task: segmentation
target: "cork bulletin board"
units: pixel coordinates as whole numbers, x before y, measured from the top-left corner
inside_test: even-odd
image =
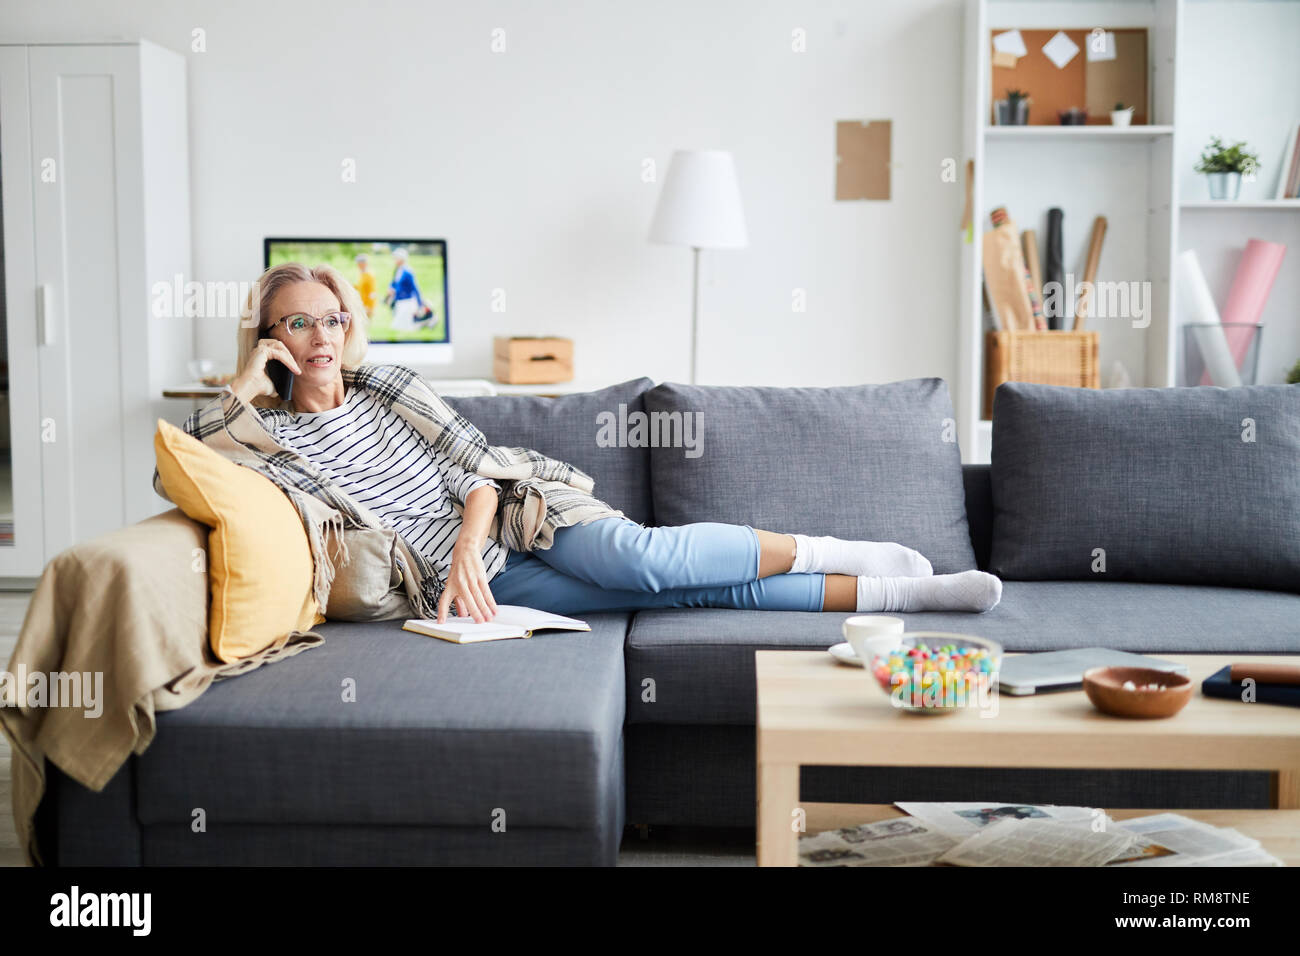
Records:
[[[835,200],[889,200],[891,192],[891,164],[892,122],[888,120],[852,120],[836,122],[836,161]]]
[[[1074,107],[1087,109],[1087,125],[1110,125],[1110,111],[1118,100],[1134,108],[1133,125],[1150,124],[1148,101],[1148,32],[1146,28],[1100,28],[1115,36],[1115,58],[1089,60],[1087,54],[1092,29],[1041,29],[1020,30],[1026,53],[1021,57],[997,51],[993,37],[1015,27],[990,30],[989,41],[991,75],[989,124],[996,123],[994,100],[1005,99],[1007,89],[1025,90],[1030,97],[1028,125],[1060,125],[1058,111]],[[1078,52],[1060,69],[1043,51],[1043,47],[1060,31],[1078,47]]]

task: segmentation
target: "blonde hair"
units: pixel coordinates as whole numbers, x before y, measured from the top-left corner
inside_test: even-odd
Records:
[[[276,294],[284,287],[301,282],[316,282],[328,288],[339,301],[341,309],[351,315],[340,359],[342,367],[355,368],[362,364],[368,348],[368,317],[358,291],[336,269],[324,264],[309,268],[301,263],[289,262],[267,269],[253,284],[241,315],[237,336],[237,374],[243,370],[260,337],[266,315]],[[254,406],[279,407],[281,403],[278,396],[258,396],[251,401]]]

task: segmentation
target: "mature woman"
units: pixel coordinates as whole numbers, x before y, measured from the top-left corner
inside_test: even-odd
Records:
[[[743,525],[703,522],[671,527],[646,527],[625,517],[607,517],[555,529],[551,547],[517,551],[489,536],[502,487],[496,480],[460,467],[371,391],[346,385],[342,369],[360,366],[366,349],[365,314],[356,291],[334,269],[290,263],[268,270],[257,282],[251,319],[240,328],[240,369],[229,388],[245,404],[281,411],[260,413],[277,442],[298,452],[429,561],[443,582],[437,617],[443,621],[451,603],[478,622],[493,619],[498,602],[568,614],[620,609],[697,606],[812,611],[988,610],[1000,600],[1001,581],[981,571],[936,576],[924,556],[901,545],[772,532]],[[282,361],[295,377],[291,403],[281,403],[265,369],[270,360]]]

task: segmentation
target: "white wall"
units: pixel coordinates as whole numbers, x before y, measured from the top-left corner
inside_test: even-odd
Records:
[[[747,0],[417,2],[236,2],[47,0],[40,4],[2,1],[0,39],[19,42],[147,38],[188,55],[194,270],[199,281],[249,281],[259,273],[263,235],[426,235],[448,239],[456,362],[438,376],[489,376],[493,334],[562,335],[576,339],[577,378],[615,381],[644,374],[665,381],[688,376],[690,251],[645,240],[658,186],[641,181],[642,160],[655,159],[661,179],[675,147],[734,150],[748,217],[750,248],[705,255],[699,375],[703,384],[836,385],[956,373],[956,289],[962,185],[940,183],[940,162],[960,155],[961,4],[957,0],[766,2]],[[833,197],[835,120],[892,118],[895,161],[892,202],[836,202]],[[197,322],[196,351],[234,367],[233,319]],[[358,183],[341,182],[343,158],[357,159]],[[490,311],[492,289],[506,289],[507,313]],[[807,30],[807,53],[791,53],[791,32]],[[506,53],[490,52],[491,30],[506,30]],[[206,53],[190,51],[193,29],[206,30]],[[807,289],[807,312],[790,309],[795,288]]]
[[[1261,169],[1255,181],[1241,184],[1241,201],[1272,199],[1284,166],[1285,139],[1300,116],[1300,2],[1203,2],[1199,0],[1185,4],[1184,47],[1192,62],[1214,62],[1214,69],[1187,69],[1181,73],[1179,120],[1181,200],[1206,200],[1209,196],[1205,178],[1193,169],[1212,135],[1230,144],[1242,140],[1260,156]],[[1284,243],[1288,249],[1260,320],[1264,325],[1260,346],[1258,381],[1279,384],[1300,356],[1300,208],[1256,210],[1227,208],[1181,210],[1179,249],[1195,249],[1217,305],[1223,309],[1248,238]]]

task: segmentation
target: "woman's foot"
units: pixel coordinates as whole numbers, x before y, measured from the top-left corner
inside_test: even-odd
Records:
[[[969,611],[984,612],[998,605],[1003,583],[995,576],[976,569],[953,574],[912,577],[859,576],[857,580],[857,612]]]
[[[811,536],[794,534],[796,549],[790,573],[829,573],[862,576],[919,578],[934,574],[931,563],[919,552],[896,543],[847,540],[829,536]]]

